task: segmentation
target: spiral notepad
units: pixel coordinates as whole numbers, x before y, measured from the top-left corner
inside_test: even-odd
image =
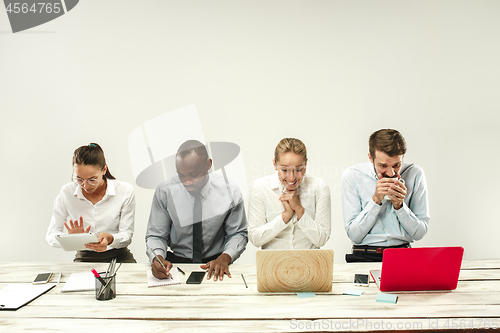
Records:
[[[154,277],[150,269],[147,270],[148,287],[155,287],[159,286],[172,285],[179,284],[181,283],[178,270],[176,268],[172,268],[170,271],[171,277],[166,279],[158,279]]]

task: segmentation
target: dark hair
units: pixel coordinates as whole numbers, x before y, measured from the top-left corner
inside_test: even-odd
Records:
[[[103,170],[106,165],[106,162],[102,148],[96,143],[92,143],[78,148],[74,151],[73,160],[73,165],[94,165],[98,166]],[[106,172],[104,176],[105,179],[116,179],[111,174],[108,167]]]
[[[189,140],[182,143],[177,152],[177,156],[183,158],[189,154],[194,152],[203,160],[208,161],[209,157],[208,158],[208,153],[206,147],[200,142],[196,140]]]
[[[404,138],[399,131],[392,129],[381,129],[371,134],[369,140],[369,151],[372,158],[375,158],[376,151],[380,151],[386,154],[390,157],[392,157],[406,154],[406,143]]]

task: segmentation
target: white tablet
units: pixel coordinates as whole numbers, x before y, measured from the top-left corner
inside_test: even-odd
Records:
[[[79,233],[77,234],[66,234],[56,235],[56,238],[65,251],[69,251],[86,250],[85,244],[94,243],[98,243],[98,238],[96,234],[88,233]]]

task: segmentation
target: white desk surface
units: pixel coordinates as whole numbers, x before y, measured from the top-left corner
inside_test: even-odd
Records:
[[[199,266],[192,264],[178,264],[187,274],[181,277],[182,284],[178,285],[148,288],[146,277],[147,264],[123,264],[117,275],[117,297],[109,301],[96,301],[94,291],[61,293],[61,289],[71,273],[90,271],[91,267],[103,272],[108,264],[66,263],[0,263],[0,289],[11,283],[30,283],[39,272],[51,271],[55,273],[51,281],[56,283],[59,272],[63,274],[59,285],[44,295],[16,311],[0,311],[0,322],[1,332],[12,332],[33,330],[39,332],[161,332],[278,332],[351,331],[404,331],[416,329],[431,330],[435,329],[462,330],[491,328],[500,327],[500,260],[487,261],[467,261],[463,263],[458,288],[448,292],[398,292],[398,304],[381,303],[374,301],[379,291],[373,282],[367,287],[356,287],[352,284],[354,273],[368,273],[370,269],[380,269],[381,263],[338,264],[334,265],[334,280],[332,293],[319,293],[313,298],[300,298],[292,293],[257,293],[255,264],[235,264],[229,267],[233,278],[226,277],[223,281],[204,280],[201,285],[186,285],[185,281],[192,270],[199,270]],[[341,294],[348,289],[357,289],[365,291],[361,296],[347,296]],[[248,287],[244,285],[241,274],[245,277]]]

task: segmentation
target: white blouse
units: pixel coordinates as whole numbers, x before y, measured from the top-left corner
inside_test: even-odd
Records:
[[[329,239],[331,230],[331,207],[329,187],[325,181],[317,177],[305,176],[297,189],[297,194],[301,204],[306,211],[299,221],[295,213],[286,225],[283,220],[281,215],[284,211],[284,207],[279,198],[283,194],[284,186],[280,183],[277,172],[272,175],[257,179],[254,184],[250,197],[248,228],[250,242],[257,247],[264,249],[317,249],[324,245]]]
[[[131,243],[134,230],[135,202],[135,196],[133,187],[129,183],[108,179],[106,192],[103,198],[94,205],[89,200],[84,197],[80,186],[72,182],[64,185],[54,203],[53,212],[49,227],[46,234],[46,239],[50,246],[61,247],[55,236],[60,234],[67,233],[64,222],[69,224],[69,220],[78,220],[82,215],[85,229],[90,225],[90,232],[98,235],[101,232],[107,232],[113,235],[114,239],[113,243],[108,245],[107,250],[115,248],[121,248],[126,247]]]

